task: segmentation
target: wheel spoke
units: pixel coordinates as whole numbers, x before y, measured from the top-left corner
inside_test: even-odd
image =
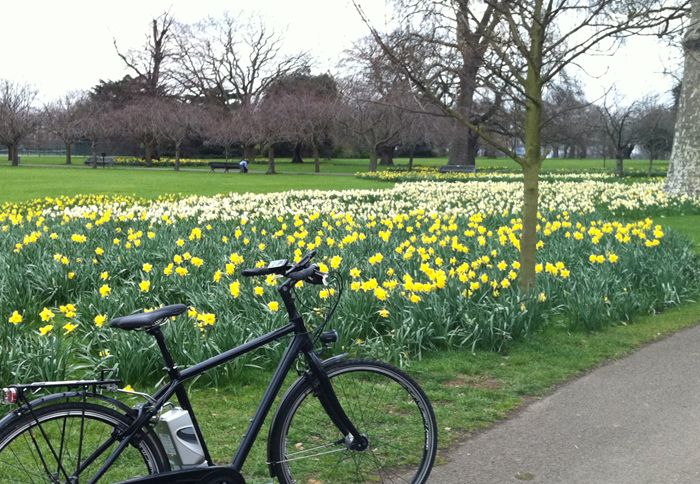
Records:
[[[10,482],[89,482],[103,462],[104,452],[113,446],[116,440],[117,429],[129,427],[130,419],[112,409],[89,403],[70,403],[51,405],[33,410],[33,414],[20,418],[7,429],[0,429],[0,480]],[[147,433],[134,446],[130,446],[110,467],[104,477],[105,482],[124,481],[167,469],[167,459],[152,434]],[[76,468],[73,475],[69,476],[65,470]]]
[[[343,439],[336,442],[341,448],[331,449],[333,438],[327,438],[336,430],[319,401],[310,388],[292,389],[280,408],[282,426],[277,422],[272,431],[273,447],[273,467],[281,483],[315,481],[340,483],[375,482],[424,482],[434,461],[436,446],[435,425],[432,410],[424,397],[417,399],[412,395],[422,395],[420,389],[403,373],[384,364],[367,362],[348,362],[326,369],[341,406],[360,433],[368,439],[369,447],[364,450],[350,450]]]

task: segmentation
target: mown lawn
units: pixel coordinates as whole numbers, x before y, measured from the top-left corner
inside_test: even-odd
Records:
[[[225,173],[211,173],[207,170],[175,172],[171,170],[147,170],[138,168],[102,169],[88,169],[64,167],[49,168],[32,166],[25,166],[17,168],[2,166],[0,170],[0,202],[26,200],[39,197],[81,194],[122,194],[153,198],[163,194],[172,193],[210,195],[229,192],[253,192],[258,193],[288,190],[315,189],[348,189],[385,188],[392,185],[382,182],[359,179],[347,176],[321,175],[276,175],[272,176],[250,173],[243,175],[237,172]]]
[[[543,170],[591,170],[612,172],[614,168],[614,160],[592,159],[549,159],[544,161]],[[352,174],[363,171],[368,171],[369,159],[355,159],[340,158],[321,161],[321,173],[339,173]],[[313,160],[308,157],[303,164],[292,164],[288,158],[281,158],[276,161],[278,171],[282,173],[311,173],[315,170]],[[494,168],[499,169],[518,170],[518,166],[511,160],[506,158],[478,158],[477,163],[477,169],[485,169]],[[64,165],[65,157],[56,155],[34,155],[22,157],[22,165]],[[448,160],[443,157],[431,158],[417,157],[414,161],[414,166],[419,167],[423,166],[436,167],[444,165]],[[640,171],[647,169],[648,160],[625,160],[625,168]],[[249,166],[253,172],[264,172],[268,166],[265,158],[259,158]],[[666,171],[669,162],[662,160],[653,162],[654,171]],[[73,156],[73,168],[85,168],[84,161],[86,156]],[[395,159],[395,166],[407,166],[408,158],[400,157]],[[378,169],[387,169],[381,165]],[[199,169],[208,170],[207,166]]]

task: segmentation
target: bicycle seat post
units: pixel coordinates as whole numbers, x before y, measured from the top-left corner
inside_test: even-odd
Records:
[[[172,380],[179,379],[180,375],[179,371],[168,348],[163,334],[159,326],[155,326],[148,329],[147,333],[155,337],[157,343],[166,364],[165,368],[169,376]]]

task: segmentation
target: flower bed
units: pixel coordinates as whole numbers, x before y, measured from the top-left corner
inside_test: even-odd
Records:
[[[521,225],[517,217],[518,182],[426,183],[402,184],[385,191],[307,192],[160,199],[152,202],[124,197],[77,197],[3,206],[0,216],[0,339],[0,380],[63,378],[84,369],[117,364],[122,378],[131,383],[157,380],[162,365],[155,351],[143,351],[153,343],[145,335],[109,330],[105,323],[110,317],[181,301],[192,306],[187,316],[167,326],[178,362],[187,365],[282,325],[284,318],[277,301],[274,278],[255,280],[240,278],[240,269],[278,258],[298,258],[309,249],[318,249],[320,262],[346,280],[345,292],[333,324],[340,332],[342,348],[401,362],[441,348],[460,347],[506,350],[511,341],[527,336],[556,315],[575,328],[594,329],[681,302],[696,293],[700,279],[697,262],[688,243],[650,219],[628,222],[611,216],[653,211],[697,210],[697,200],[666,198],[655,183],[630,186],[593,182],[543,182],[537,292],[525,295],[518,290],[518,243]],[[339,289],[311,287],[299,291],[307,315],[314,325]],[[232,365],[211,374],[214,383],[233,377],[241,366]],[[257,356],[253,364],[265,364],[279,347]],[[602,201],[607,208],[607,216],[597,209]]]
[[[410,171],[393,169],[371,172],[359,172],[355,174],[356,178],[392,182],[411,182],[428,181],[451,182],[484,181],[496,181],[505,182],[522,181],[522,173],[512,170],[495,171],[490,169],[473,173],[452,172],[440,173],[437,168],[419,167]],[[600,173],[565,171],[560,172],[554,171],[547,171],[540,174],[540,179],[544,181],[597,181],[618,182],[622,180],[610,173]]]
[[[148,166],[143,158],[135,157],[115,157],[114,161],[116,165],[129,166]],[[202,159],[180,158],[180,166],[185,167],[206,167],[211,160]],[[168,157],[162,157],[159,159],[152,159],[152,167],[173,167],[175,164],[175,159]]]

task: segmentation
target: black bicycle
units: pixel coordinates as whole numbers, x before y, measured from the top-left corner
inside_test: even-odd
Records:
[[[161,326],[187,309],[186,305],[171,305],[152,312],[116,318],[109,323],[113,328],[144,331],[155,338],[163,357],[169,381],[153,395],[139,393],[145,402],[131,408],[115,397],[121,383],[115,379],[106,379],[18,384],[3,389],[2,400],[17,407],[0,421],[0,482],[80,483],[110,482],[235,484],[245,482],[241,470],[290,369],[297,368],[301,377],[288,388],[272,420],[268,436],[267,455],[270,475],[285,483],[426,482],[433,465],[437,447],[437,428],[434,413],[427,396],[413,379],[400,370],[381,362],[347,359],[345,354],[322,360],[316,347],[332,344],[338,337],[335,331],[323,332],[325,323],[309,333],[294,303],[293,290],[299,281],[324,285],[326,277],[311,260],[316,252],[312,251],[295,264],[282,259],[262,268],[243,270],[244,276],[284,275],[278,289],[290,318],[287,325],[183,370],[179,369],[168,350]],[[215,367],[288,335],[292,336],[230,465],[217,465],[213,461],[183,383]],[[56,392],[36,398],[37,390]],[[175,395],[178,406],[169,401]],[[325,321],[329,321],[334,305]]]

